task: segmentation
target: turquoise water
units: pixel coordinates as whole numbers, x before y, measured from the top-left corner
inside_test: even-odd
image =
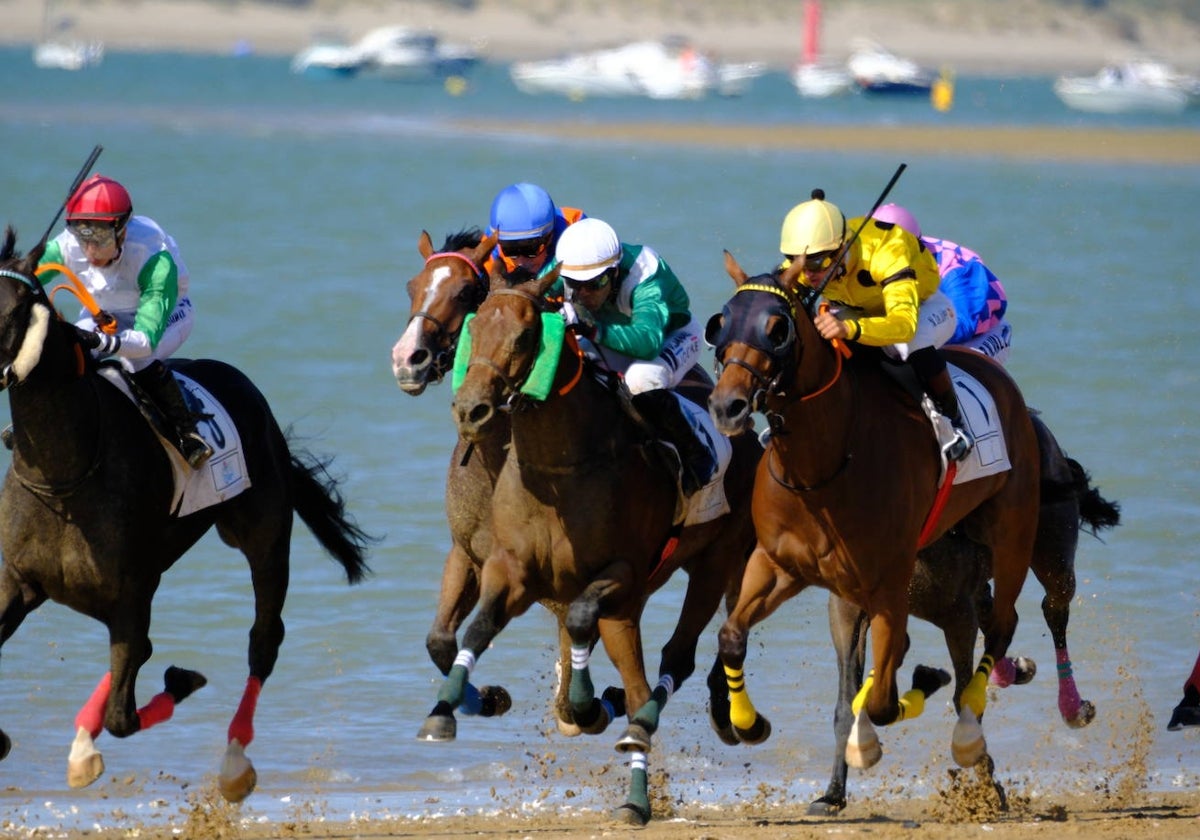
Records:
[[[619,101],[577,103],[521,96],[499,67],[484,67],[461,98],[433,88],[368,81],[314,82],[289,76],[284,59],[111,54],[95,73],[36,72],[26,50],[0,50],[0,187],[4,215],[29,247],[49,222],[92,145],[106,147],[96,169],[126,182],[138,207],[175,234],[190,268],[198,321],[186,354],[221,358],[245,369],[310,450],[331,454],[359,523],[385,538],[372,557],[375,578],[351,591],[301,526],[296,531],[285,646],[261,700],[251,755],[260,788],[241,808],[249,818],[445,813],[491,807],[604,808],[621,798],[625,774],[610,737],[569,741],[554,733],[548,710],[554,654],[553,624],[539,607],[513,623],[478,664],[477,680],[508,685],[517,705],[500,721],[460,718],[458,741],[434,746],[413,739],[440,683],[423,650],[447,545],[442,480],[453,438],[447,385],[412,399],[394,386],[388,355],[408,316],[404,282],[421,267],[416,238],[426,228],[437,242],[466,225],[483,224],[492,194],[512,180],[532,180],[661,252],[685,281],[703,317],[718,309],[732,287],[721,266],[722,247],[760,271],[775,260],[779,220],[816,185],[849,213],[864,212],[900,161],[893,155],[684,149],[564,142],[530,134],[502,139],[456,129],[450,119],[672,120],[737,124],[837,123],[856,133],[909,124],[1200,127],[1200,117],[1088,117],[1060,106],[1047,78],[959,79],[956,109],[940,116],[919,100],[802,101],[777,73],[740,99],[674,103]],[[1197,420],[1200,293],[1193,275],[1200,168],[911,156],[892,198],[917,211],[926,230],[978,249],[1007,286],[1016,343],[1010,369],[1071,454],[1087,467],[1105,495],[1122,502],[1125,524],[1103,542],[1082,539],[1071,648],[1081,691],[1100,711],[1089,729],[1068,731],[1057,717],[1052,645],[1042,622],[1036,581],[1025,588],[1015,649],[1043,665],[1035,683],[997,695],[985,726],[1001,776],[1025,792],[1050,795],[1132,777],[1157,790],[1196,784],[1198,735],[1164,731],[1200,639],[1194,548],[1200,538],[1200,425]],[[245,676],[245,644],[252,604],[244,561],[210,535],[167,575],[155,603],[154,656],[143,670],[140,700],[148,699],[169,663],[201,670],[211,681],[165,725],[125,741],[101,737],[109,772],[85,792],[67,790],[63,779],[75,714],[108,664],[102,627],[52,603],[33,614],[5,646],[0,677],[0,724],[15,744],[0,768],[0,817],[19,825],[107,824],[172,818],[212,783]],[[822,593],[810,591],[785,607],[752,635],[748,681],[776,734],[760,748],[730,750],[709,733],[700,679],[686,684],[668,708],[650,767],[670,772],[670,793],[681,801],[732,802],[771,789],[770,801],[808,801],[823,789],[830,758],[834,675]],[[875,791],[927,792],[944,779],[952,717],[943,697],[918,721],[883,731],[885,758],[876,770],[851,776],[852,803]],[[654,596],[645,627],[652,659],[669,634],[683,580]],[[916,622],[908,663],[947,664],[940,632]],[[715,649],[716,623],[700,645],[704,661]],[[597,656],[598,683],[616,679]]]

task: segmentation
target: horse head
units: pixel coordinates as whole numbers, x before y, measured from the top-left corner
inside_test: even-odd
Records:
[[[489,432],[489,427],[500,413],[510,411],[522,398],[521,389],[533,371],[540,351],[543,328],[542,316],[546,311],[545,293],[559,276],[558,266],[538,278],[520,267],[511,274],[504,274],[501,266],[493,266],[489,292],[468,325],[471,345],[462,382],[454,397],[452,411],[460,435],[467,441],[478,440]]]
[[[735,294],[706,325],[705,339],[714,349],[719,372],[718,382],[709,398],[709,412],[722,434],[733,435],[748,429],[752,423],[752,412],[765,410],[767,399],[783,395],[792,384],[801,356],[806,330],[816,335],[799,294],[794,291],[803,264],[798,262],[781,272],[748,276],[730,253],[725,251],[725,267],[737,287]]]
[[[440,250],[435,251],[429,233],[422,230],[417,247],[424,260],[422,270],[407,283],[411,309],[406,329],[392,349],[392,368],[399,387],[413,396],[421,394],[430,383],[440,381],[452,365],[456,346],[465,316],[477,309],[487,292],[488,277],[484,267],[488,256],[496,244],[496,234],[485,236],[477,227],[450,235]]]
[[[36,278],[36,268],[46,246],[43,241],[23,257],[16,249],[16,234],[11,226],[6,228],[3,243],[0,247],[0,390],[28,377],[41,360],[48,332],[56,314],[41,284]]]

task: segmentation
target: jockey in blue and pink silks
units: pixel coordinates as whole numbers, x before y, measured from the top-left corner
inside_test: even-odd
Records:
[[[950,241],[923,235],[919,223],[910,211],[896,204],[885,204],[872,215],[876,220],[897,225],[917,237],[935,255],[941,280],[938,289],[951,299],[957,315],[956,330],[946,344],[969,347],[1003,364],[1007,361],[1011,345],[1011,326],[1004,318],[1007,308],[1007,296],[1001,283],[976,252]]]

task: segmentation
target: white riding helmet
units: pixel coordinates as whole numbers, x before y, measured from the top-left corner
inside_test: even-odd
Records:
[[[619,262],[621,258],[621,243],[615,231],[608,223],[596,218],[584,218],[568,226],[561,235],[556,246],[555,257],[561,264],[560,276],[578,281],[591,280]]]
[[[787,256],[815,254],[835,250],[842,245],[845,235],[845,218],[837,206],[825,200],[823,190],[813,190],[813,199],[797,205],[785,216],[781,231],[780,252]]]

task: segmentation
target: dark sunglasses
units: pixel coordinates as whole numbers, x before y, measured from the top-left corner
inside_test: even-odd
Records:
[[[604,289],[608,284],[610,277],[609,272],[606,271],[595,277],[587,280],[576,280],[564,277],[563,280],[566,286],[575,291],[594,290]]]
[[[549,242],[547,237],[541,237],[534,239],[503,241],[499,242],[501,252],[504,256],[510,259],[524,258],[531,259],[542,257],[547,251]]]
[[[833,250],[807,255],[803,258],[804,262],[804,270],[811,273],[823,271],[827,270],[833,264],[837,257],[837,251]]]
[[[84,222],[68,223],[68,228],[80,243],[90,244],[101,248],[115,244],[117,232],[113,225]]]

